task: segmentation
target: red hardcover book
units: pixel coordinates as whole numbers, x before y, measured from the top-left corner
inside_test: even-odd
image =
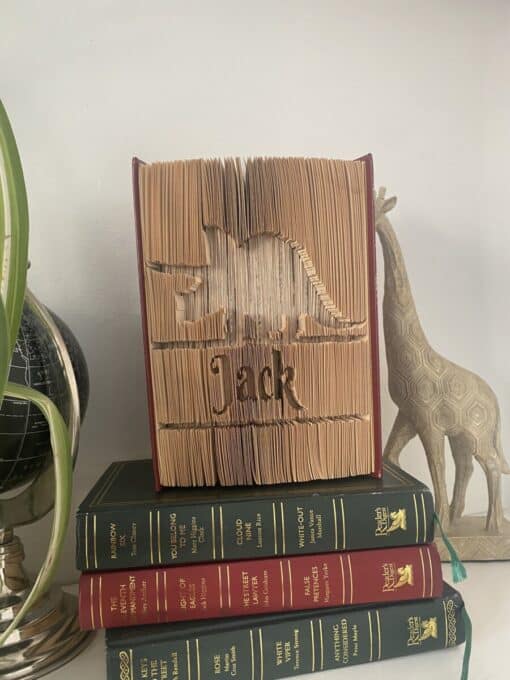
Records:
[[[109,628],[145,624],[258,614],[274,612],[322,608],[343,605],[376,603],[437,597],[442,593],[441,565],[436,548],[432,545],[324,554],[297,557],[239,561],[191,566],[88,573],[82,575],[80,581],[80,625],[82,629]]]

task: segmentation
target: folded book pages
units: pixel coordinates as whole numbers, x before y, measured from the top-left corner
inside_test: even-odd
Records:
[[[380,477],[381,467],[372,162],[370,156],[354,161],[295,158],[268,158],[182,161],[148,164],[134,160],[134,186],[150,418],[157,485],[190,486],[269,484],[370,474]]]

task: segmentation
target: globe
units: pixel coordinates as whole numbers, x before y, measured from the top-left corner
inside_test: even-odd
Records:
[[[0,410],[0,493],[13,489],[32,480],[52,459],[48,424],[36,406],[25,400],[5,397]],[[30,386],[48,396],[57,406],[66,420],[70,409],[68,392],[55,341],[47,329],[27,304],[25,304],[19,331],[9,370],[9,381]],[[89,393],[89,379],[85,358],[78,342],[66,324],[56,315],[50,312],[62,336],[69,353],[78,386],[81,419],[85,414]]]

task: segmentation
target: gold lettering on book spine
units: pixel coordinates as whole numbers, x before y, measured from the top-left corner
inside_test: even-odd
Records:
[[[243,163],[240,159],[179,161],[138,166],[144,293],[147,314],[159,475],[163,486],[194,486],[266,484],[336,478],[373,473],[376,468],[373,391],[371,294],[368,229],[372,200],[366,162],[295,158],[254,158]]]
[[[375,536],[386,536],[396,531],[401,530],[405,531],[407,528],[407,512],[403,507],[396,510],[392,510],[388,507],[384,506],[378,506],[375,510],[375,519],[376,525]]]
[[[392,592],[406,586],[414,586],[415,582],[414,577],[414,569],[412,564],[405,564],[401,566],[398,566],[394,563],[386,562],[382,564],[382,571],[383,583],[382,592]]]

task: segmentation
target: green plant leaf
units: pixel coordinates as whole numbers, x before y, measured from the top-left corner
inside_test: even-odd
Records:
[[[0,647],[5,641],[29,610],[47,590],[53,578],[63,545],[69,519],[72,485],[72,463],[70,451],[70,440],[66,424],[54,403],[46,396],[30,387],[15,384],[8,382],[5,391],[5,396],[27,400],[37,406],[49,424],[51,445],[54,459],[55,483],[55,502],[52,529],[46,557],[40,570],[32,589],[14,618],[6,629],[0,634]]]
[[[69,518],[72,484],[72,472],[71,447],[67,426],[57,408],[49,398],[30,387],[7,382],[10,362],[15,346],[24,304],[28,259],[28,209],[26,191],[22,167],[15,139],[6,111],[0,100],[0,391],[0,403],[5,396],[27,400],[37,406],[48,422],[50,433],[50,440],[54,461],[55,489],[54,515],[47,555],[31,590],[12,621],[0,635],[0,647],[23,618],[51,584],[62,548]]]
[[[6,208],[6,203],[4,199],[4,194],[7,190],[7,182],[5,176],[5,172],[3,169],[3,160],[0,160],[0,264],[1,268],[0,273],[0,278],[3,278],[4,274],[3,269],[5,242],[5,232],[7,217],[5,212]],[[0,159],[3,159],[3,154],[0,154]]]
[[[0,408],[2,404],[4,396],[4,389],[8,379],[11,356],[8,349],[9,341],[8,323],[5,311],[5,306],[1,297],[0,298],[0,391]]]
[[[0,271],[0,294],[4,301],[8,327],[8,350],[10,358],[14,349],[22,313],[25,293],[28,261],[28,229],[29,225],[27,197],[22,167],[14,135],[5,108],[0,100]]]

